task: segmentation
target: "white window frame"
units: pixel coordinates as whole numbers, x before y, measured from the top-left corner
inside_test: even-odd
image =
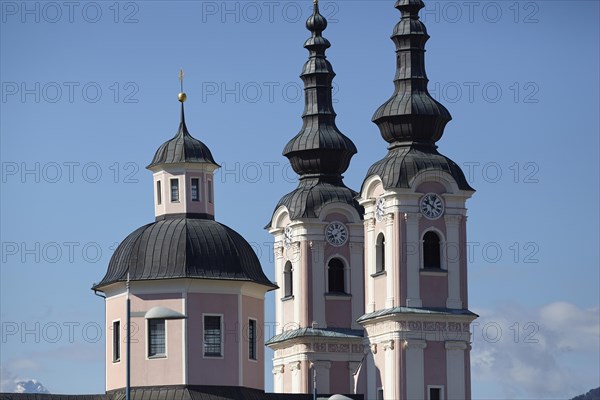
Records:
[[[158,206],[162,205],[162,201],[163,195],[162,190],[162,181],[159,179],[157,179],[156,182],[156,195],[157,197],[156,202]]]
[[[146,319],[145,328],[146,326],[146,341],[145,345],[146,349],[145,351],[147,360],[162,360],[168,358],[168,320],[164,319],[165,331],[165,350],[164,355],[160,356],[149,356],[150,344],[150,319]]]
[[[429,389],[440,389],[440,400],[444,400],[445,399],[444,386],[442,385],[428,385],[427,388],[427,400],[431,400],[431,390]]]
[[[344,274],[344,293],[336,293],[334,294],[347,295],[351,295],[350,284],[351,284],[350,279],[350,275],[351,273],[348,260],[340,254],[335,254],[328,258],[325,264],[326,269],[325,270],[325,282],[326,294],[332,294],[329,290],[329,264],[332,260],[336,258],[340,260],[345,268],[343,270]]]
[[[171,203],[180,203],[181,201],[181,196],[182,192],[179,178],[169,178],[169,198]],[[177,200],[173,200],[173,182],[176,181],[177,183]]]
[[[203,313],[202,316],[202,357],[205,359],[223,359],[225,350],[224,345],[224,314],[212,313]],[[205,322],[205,317],[220,317],[220,334],[221,332],[220,342],[221,356],[209,356],[205,355],[205,333],[206,329]]]
[[[439,236],[440,240],[440,269],[447,272],[446,251],[446,240],[444,234],[438,229],[434,227],[429,227],[423,231],[420,237],[419,256],[419,262],[421,271],[425,270],[424,265],[424,238],[425,234],[429,232],[433,232]]]
[[[201,186],[202,182],[200,178],[201,177],[191,177],[190,180],[190,201],[193,202],[200,202],[201,200]],[[196,188],[197,196],[197,197],[194,201],[193,194],[193,181],[197,179],[198,183]]]
[[[248,350],[247,354],[248,356],[248,360],[251,362],[258,363],[258,319],[254,317],[249,317],[248,320]],[[255,358],[251,358],[250,355],[250,339],[249,335],[250,329],[250,321],[254,321],[255,326],[254,337]]]
[[[214,191],[213,180],[211,179],[207,179],[207,203],[212,204],[214,204]]]
[[[121,323],[121,319],[116,319],[112,321],[112,325],[111,325],[113,333],[112,340],[112,363],[114,364],[118,364],[121,362],[122,358],[122,347],[121,349],[122,340],[121,329],[122,331],[123,327]],[[119,323],[119,359],[115,361],[115,334],[114,329],[117,322]]]
[[[386,264],[389,263],[389,260],[386,260],[385,253],[387,244],[387,240],[385,232],[378,232],[375,238],[375,270],[373,275],[383,274],[387,272]],[[379,238],[383,236],[383,245],[379,245]]]

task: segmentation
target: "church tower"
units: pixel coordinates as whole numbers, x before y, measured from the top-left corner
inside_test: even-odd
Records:
[[[358,320],[365,330],[365,346],[370,348],[360,374],[366,374],[368,399],[470,399],[470,324],[477,316],[468,310],[466,242],[467,199],[474,193],[458,165],[438,152],[436,145],[451,117],[447,109],[431,97],[427,89],[428,81],[424,65],[425,43],[430,38],[417,13],[425,6],[421,0],[398,0],[395,6],[402,14],[391,37],[397,48],[397,66],[394,95],[375,112],[373,119],[388,145],[388,154],[370,167],[361,189],[359,201],[364,208],[365,266],[364,272],[365,314]]]
[[[264,390],[264,348],[261,334],[264,323],[264,295],[275,287],[264,274],[258,259],[248,242],[234,230],[215,221],[215,201],[213,187],[213,173],[218,167],[208,147],[190,135],[186,126],[184,110],[185,93],[180,93],[181,121],[176,135],[159,147],[148,169],[153,172],[155,222],[140,227],[123,240],[112,256],[105,277],[92,289],[105,295],[107,332],[106,351],[106,392],[123,391],[127,387],[140,391],[171,387],[177,390],[204,385],[224,387],[239,395],[241,390]],[[126,341],[130,325],[130,346]]]
[[[332,103],[332,83],[335,73],[325,54],[331,43],[321,35],[327,26],[327,21],[319,12],[318,0],[314,2],[314,11],[305,25],[312,35],[303,45],[310,53],[301,75],[305,88],[305,106],[301,131],[285,146],[283,154],[289,159],[292,167],[299,176],[298,188],[283,197],[278,204],[267,228],[275,239],[275,276],[279,288],[276,293],[277,334],[266,343],[274,352],[274,390],[279,393],[311,393],[315,390],[320,393],[354,393],[354,373],[363,357],[363,330],[356,321],[363,313],[363,209],[356,200],[357,193],[345,186],[342,174],[347,170],[351,158],[357,151],[352,141],[340,132],[335,123],[336,116]]]

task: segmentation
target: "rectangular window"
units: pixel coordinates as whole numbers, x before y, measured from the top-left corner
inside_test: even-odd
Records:
[[[443,400],[442,397],[442,389],[440,388],[429,388],[429,400]]]
[[[165,319],[149,319],[148,322],[148,358],[159,358],[166,357],[166,342]]]
[[[209,357],[222,357],[222,339],[221,316],[204,316],[204,356]]]
[[[212,204],[213,204],[213,190],[212,181],[210,180],[207,181],[207,186],[208,202]]]
[[[254,360],[258,359],[257,358],[257,348],[256,343],[257,345],[256,334],[256,320],[249,319],[249,323],[248,332],[249,354],[249,359]]]
[[[174,202],[178,202],[179,200],[179,180],[177,179],[171,179],[171,201]]]
[[[120,360],[120,321],[114,321],[113,324],[113,362],[119,362]]]
[[[194,201],[199,201],[199,180],[198,178],[194,178],[192,179],[191,180],[191,200]]]
[[[156,190],[157,204],[160,205],[162,204],[162,198],[161,185],[161,181],[157,181],[156,184]]]

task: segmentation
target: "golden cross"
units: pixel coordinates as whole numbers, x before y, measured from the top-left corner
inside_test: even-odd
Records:
[[[181,92],[183,92],[183,81],[184,73],[182,69],[180,69],[179,74],[178,76],[181,84]]]

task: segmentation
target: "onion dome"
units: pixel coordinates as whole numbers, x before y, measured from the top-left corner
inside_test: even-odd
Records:
[[[183,278],[229,280],[253,282],[273,288],[274,286],[264,274],[257,256],[248,242],[238,233],[226,226],[212,220],[187,218],[169,218],[140,227],[124,239],[117,248],[110,261],[106,275],[99,284],[95,285],[94,289],[102,288],[113,283],[126,281],[128,273],[132,281],[158,280]]]
[[[335,75],[332,66],[326,58],[325,52],[331,46],[328,40],[321,35],[327,26],[327,20],[320,14],[318,2],[315,2],[313,14],[309,18],[305,26],[313,35],[305,42],[304,46],[309,52],[309,57],[300,76],[304,83],[305,89],[305,108],[302,116],[303,126],[299,133],[286,145],[283,153],[289,160],[294,171],[300,175],[300,179],[318,178],[336,181],[340,181],[342,173],[347,170],[352,156],[358,152],[352,141],[340,132],[335,123],[336,114],[333,108],[332,95],[332,82]]]
[[[395,90],[391,98],[374,113],[373,122],[378,126],[385,141],[389,143],[387,155],[381,160],[372,165],[365,180],[374,175],[381,177],[384,189],[399,188],[410,188],[412,180],[420,173],[426,171],[446,172],[452,176],[461,190],[473,191],[459,166],[454,162],[437,151],[436,142],[442,137],[445,126],[452,118],[447,109],[430,95],[427,88],[428,80],[425,70],[425,44],[429,38],[425,25],[420,20],[417,12],[425,6],[422,0],[398,0],[394,6],[401,12],[401,20],[396,26],[391,37],[397,48],[397,68],[394,82]]]
[[[451,119],[451,115],[444,106],[432,98],[427,89],[428,80],[425,69],[425,44],[429,38],[425,25],[419,20],[418,11],[425,6],[421,0],[398,0],[395,6],[401,13],[401,19],[395,28],[392,37],[397,49],[397,69],[395,79],[395,91],[391,98],[376,111],[373,117],[373,122],[377,124],[381,132],[382,137],[393,147],[401,144],[414,142],[432,145],[442,137],[445,126]]]
[[[184,106],[187,96],[183,92],[179,94],[179,100],[181,103],[181,121],[178,131],[174,137],[160,146],[156,152],[150,165],[147,166],[148,170],[160,165],[170,164],[191,163],[204,163],[211,164],[217,167],[220,167],[214,160],[210,150],[204,143],[191,136],[185,123]]]
[[[305,64],[300,76],[305,85],[305,108],[302,116],[303,125],[300,131],[285,147],[283,153],[289,160],[293,170],[301,176],[298,188],[282,198],[276,208],[286,205],[291,219],[304,218],[318,218],[321,210],[327,204],[339,202],[351,205],[362,215],[364,211],[355,199],[358,194],[344,185],[342,173],[346,171],[353,155],[357,153],[356,147],[350,139],[340,132],[336,125],[336,114],[333,108],[332,93],[332,82],[335,76],[332,65],[326,58],[325,52],[332,44],[321,34],[327,27],[327,20],[319,11],[318,1],[315,1],[313,14],[307,19],[306,27],[312,34],[303,46],[309,51],[309,59]]]

